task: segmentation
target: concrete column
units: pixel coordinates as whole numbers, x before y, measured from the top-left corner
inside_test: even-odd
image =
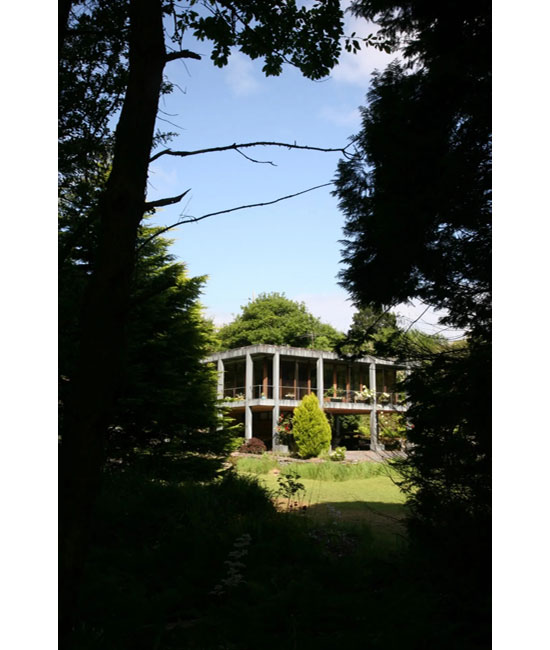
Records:
[[[218,359],[217,364],[217,371],[218,375],[217,386],[217,396],[219,400],[223,399],[224,395],[224,364],[222,359]]]
[[[222,401],[224,397],[224,364],[222,359],[218,359],[217,364],[217,399]],[[218,423],[216,427],[218,431],[223,429],[223,424],[221,414],[221,409],[218,412]]]
[[[370,430],[371,434],[370,449],[374,451],[380,451],[384,449],[383,445],[379,444],[378,439],[377,403],[376,396],[376,366],[374,362],[369,365],[369,380],[370,388],[373,392],[373,397],[372,408],[370,416]]]
[[[267,358],[263,357],[262,376],[262,391],[263,395],[267,398],[268,390],[268,377],[267,362]]]
[[[252,396],[253,368],[253,362],[250,354],[246,352],[245,373],[245,439],[250,439],[252,436],[252,413],[250,403]]]
[[[272,371],[273,383],[273,397],[274,405],[272,413],[272,451],[288,452],[288,447],[279,443],[276,427],[278,426],[278,421],[280,414],[280,393],[279,389],[280,377],[280,352],[275,352],[273,356],[273,367]]]
[[[273,384],[273,399],[276,406],[280,405],[279,404],[280,396],[280,386],[279,388],[280,380],[280,352],[275,352],[273,356],[273,366],[272,370]]]
[[[324,373],[323,358],[321,355],[317,360],[317,394],[319,403],[321,408],[324,409]]]

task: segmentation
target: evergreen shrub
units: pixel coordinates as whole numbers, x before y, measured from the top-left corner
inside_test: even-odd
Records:
[[[316,395],[311,394],[305,396],[299,406],[296,408],[293,419],[293,434],[298,455],[303,458],[314,457],[319,455],[329,449],[331,440],[331,429],[327,419],[320,407]]]

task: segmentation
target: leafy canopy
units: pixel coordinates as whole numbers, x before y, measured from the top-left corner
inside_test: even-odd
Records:
[[[222,349],[229,349],[248,345],[261,344],[286,345],[296,347],[331,350],[344,336],[330,325],[323,323],[307,311],[305,304],[287,299],[285,295],[274,292],[261,294],[254,300],[242,307],[242,312],[230,323],[220,328],[218,336]]]
[[[449,349],[450,345],[442,336],[429,334],[415,329],[403,329],[398,323],[396,315],[387,310],[367,305],[361,307],[354,313],[351,325],[344,339],[337,345],[336,349],[341,356],[353,358],[368,355],[409,360],[430,358],[444,349]]]
[[[346,219],[343,259],[346,266],[340,279],[358,304],[370,303],[379,307],[418,298],[437,308],[449,310],[444,323],[481,334],[490,328],[490,166],[491,142],[490,59],[490,4],[483,0],[443,3],[430,0],[419,2],[366,1],[353,4],[355,13],[379,23],[383,36],[393,39],[396,46],[404,42],[405,63],[395,62],[374,76],[366,107],[362,109],[362,130],[353,140],[357,155],[339,163],[336,181],[336,194]]]
[[[402,58],[374,76],[366,107],[362,109],[362,129],[354,139],[356,154],[352,160],[339,162],[335,191],[346,220],[341,281],[358,304],[381,308],[416,298],[448,314],[441,322],[467,331],[467,342],[457,345],[435,346],[428,362],[417,367],[405,383],[411,405],[408,415],[414,426],[408,435],[414,446],[402,466],[416,533],[423,531],[431,552],[439,547],[455,560],[460,555],[459,571],[476,571],[490,552],[490,450],[491,218],[491,6],[489,0],[361,0],[352,4],[354,13],[380,25],[379,35],[401,51]]]

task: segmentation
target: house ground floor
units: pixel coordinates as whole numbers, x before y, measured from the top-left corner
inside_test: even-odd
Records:
[[[385,415],[392,411],[357,410],[352,413],[343,409],[324,409],[330,423],[332,432],[331,447],[345,446],[348,451],[353,450],[360,451],[370,449],[382,451],[386,448],[383,441],[378,420],[381,413]],[[262,440],[268,450],[285,451],[284,447],[274,434],[280,416],[288,415],[292,416],[294,411],[293,407],[280,408],[278,417],[273,407],[265,406],[257,406],[250,409],[250,423],[249,428],[251,436]],[[243,430],[246,430],[246,408],[237,408],[230,410],[230,415],[235,422],[243,425]],[[375,436],[371,436],[373,418],[377,420],[375,427]],[[350,415],[363,417],[357,418],[350,424]],[[399,448],[399,443],[395,441],[395,448]],[[366,428],[366,433],[361,431]]]

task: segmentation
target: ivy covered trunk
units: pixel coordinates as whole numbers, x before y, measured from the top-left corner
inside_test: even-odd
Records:
[[[112,170],[100,204],[100,229],[98,253],[81,317],[78,365],[68,398],[64,406],[60,460],[60,630],[62,637],[68,633],[74,621],[77,595],[88,543],[91,512],[99,486],[104,456],[105,427],[121,374],[129,299],[138,227],[144,212],[147,174],[166,54],[164,45],[161,0],[130,0],[130,31],[129,76],[124,103],[116,132]]]

